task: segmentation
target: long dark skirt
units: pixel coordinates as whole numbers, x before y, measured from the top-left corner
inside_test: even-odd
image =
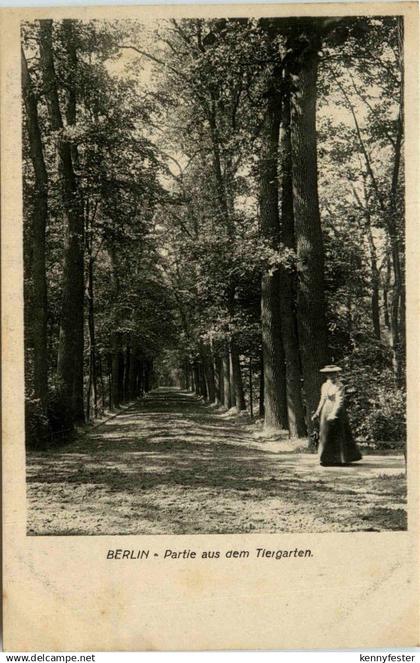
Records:
[[[320,428],[319,447],[318,452],[321,465],[341,465],[360,460],[362,456],[353,438],[346,410],[343,407],[339,412],[337,418],[329,422],[326,415],[321,415]]]

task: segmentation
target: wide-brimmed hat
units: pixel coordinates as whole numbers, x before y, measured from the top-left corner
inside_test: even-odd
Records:
[[[329,373],[342,372],[342,370],[339,366],[333,365],[327,365],[321,369],[320,370],[319,372],[324,373]]]

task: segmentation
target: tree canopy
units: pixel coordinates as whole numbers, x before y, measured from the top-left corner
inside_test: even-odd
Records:
[[[404,438],[404,388],[405,364],[403,23],[400,17],[382,17],[265,19],[164,19],[144,24],[134,21],[37,20],[22,26],[23,154],[25,273],[25,333],[28,443],[37,446],[55,442],[77,425],[135,398],[162,382],[182,385],[211,402],[264,417],[266,432],[287,429],[291,437],[303,437],[312,430],[311,414],[319,399],[320,367],[329,361],[339,362],[346,371],[353,430],[366,443],[395,444]]]

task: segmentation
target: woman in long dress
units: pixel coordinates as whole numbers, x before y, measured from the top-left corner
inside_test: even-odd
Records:
[[[319,371],[327,377],[321,389],[321,396],[318,407],[311,420],[320,417],[320,431],[318,452],[320,464],[324,466],[333,465],[343,465],[362,459],[361,454],[353,438],[345,406],[345,393],[344,386],[339,377],[342,368],[330,364]]]

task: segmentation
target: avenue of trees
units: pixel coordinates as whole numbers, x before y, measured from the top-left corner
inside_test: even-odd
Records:
[[[267,434],[287,430],[293,439],[311,433],[311,417],[319,398],[321,365],[340,362],[345,372],[353,430],[360,441],[396,445],[405,437],[405,359],[403,22],[399,17],[350,18],[206,19],[163,20],[146,26],[133,21],[38,21],[22,26],[22,64],[27,442],[35,447],[58,441],[76,426],[136,398],[161,381],[175,381],[210,402],[263,417]]]

